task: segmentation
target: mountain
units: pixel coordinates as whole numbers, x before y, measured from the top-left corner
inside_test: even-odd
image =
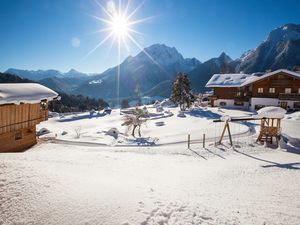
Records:
[[[1,73],[0,71],[0,83],[30,83],[34,82],[30,80],[25,78],[22,78],[16,75],[14,75],[7,73]]]
[[[89,76],[89,74],[79,72],[74,69],[72,69],[65,73],[59,72],[61,71],[51,69],[49,70],[24,70],[12,68],[10,68],[4,72],[16,75],[20,77],[26,78],[28,79],[37,81],[40,80],[47,78],[55,77],[60,78],[77,78],[75,79],[85,78]]]
[[[143,93],[149,91],[154,87],[158,85],[162,82],[168,81],[172,82],[175,78],[178,71],[188,72],[201,64],[196,58],[186,59],[173,47],[169,47],[163,44],[156,44],[146,48],[134,57],[130,56],[123,61],[120,65],[119,90],[121,98],[126,98],[137,97]],[[108,100],[116,99],[117,93],[118,67],[114,67],[97,76],[94,76],[93,78],[77,88],[75,92],[94,97],[101,97]]]
[[[189,78],[191,82],[191,86],[193,91],[196,92],[202,92],[204,89],[205,85],[209,79],[210,79],[213,74],[223,72],[225,73],[234,72],[235,68],[235,61],[234,61],[227,55],[223,52],[219,57],[215,58],[213,58],[203,63],[197,67],[193,70],[189,72]]]
[[[264,41],[256,48],[247,52],[241,57],[240,64],[237,66],[236,71],[242,71],[246,73],[251,73],[261,71],[281,69],[280,68],[292,69],[296,66],[300,66],[300,24],[286,24],[271,31],[266,40]]]
[[[56,91],[69,93],[71,92],[77,87],[92,77],[88,74],[79,72],[73,69],[72,69],[65,73],[63,73],[57,70],[24,70],[11,68],[6,71],[6,73],[7,73],[16,75],[20,77],[36,81]]]
[[[109,104],[102,99],[97,99],[93,98],[85,97],[81,95],[72,95],[61,92],[58,92],[61,98],[60,101],[52,101],[49,103],[49,107],[50,111],[61,112],[69,112],[76,111],[74,112],[83,111],[107,107],[108,105]],[[19,77],[19,76],[7,73],[1,73],[0,71],[0,83],[40,83],[28,79]],[[44,78],[47,79],[52,79],[55,77],[50,77],[52,78]]]
[[[37,81],[55,90],[75,94],[80,94],[91,97],[102,98],[111,102],[115,102],[119,90],[119,95],[121,99],[129,98],[131,99],[138,98],[143,95],[169,97],[172,85],[178,72],[187,72],[191,81],[192,90],[195,92],[202,92],[206,90],[205,85],[214,73],[238,73],[242,71],[246,73],[264,72],[267,70],[275,70],[280,68],[289,69],[293,69],[300,66],[300,24],[286,24],[271,31],[265,40],[259,46],[244,53],[240,58],[233,60],[224,52],[218,57],[210,59],[202,63],[195,58],[185,58],[179,53],[175,47],[169,47],[163,44],[155,44],[146,48],[135,56],[129,56],[119,65],[120,75],[118,77],[118,66],[114,67],[107,70],[101,74],[85,74],[72,69],[66,73],[62,73],[56,70],[41,70],[33,71],[13,69],[6,70],[7,72]]]
[[[13,74],[23,78],[25,78],[36,81],[39,80],[50,77],[54,77],[56,76],[58,77],[63,75],[57,70],[35,70],[37,71],[31,70],[24,70],[11,68],[4,72],[6,73]]]

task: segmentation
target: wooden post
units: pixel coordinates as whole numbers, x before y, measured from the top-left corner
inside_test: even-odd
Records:
[[[229,121],[226,121],[222,132],[220,138],[218,142],[218,144],[221,144],[223,137],[224,136],[227,125],[227,122]]]
[[[203,134],[203,148],[205,148],[205,134]]]
[[[190,134],[188,134],[188,149],[190,149]]]
[[[227,127],[230,141],[231,146],[233,146],[233,144],[230,130],[229,123],[227,123]]]

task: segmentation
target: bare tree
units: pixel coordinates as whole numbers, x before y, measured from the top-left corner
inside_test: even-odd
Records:
[[[129,131],[130,130],[132,129],[132,136],[136,137],[135,136],[135,131],[138,126],[138,133],[140,138],[141,136],[141,131],[140,133],[141,125],[146,122],[146,119],[142,119],[146,117],[147,117],[146,111],[138,108],[134,108],[136,109],[133,112],[133,114],[130,114],[124,115],[123,119],[124,121],[122,124],[122,126],[127,126]]]

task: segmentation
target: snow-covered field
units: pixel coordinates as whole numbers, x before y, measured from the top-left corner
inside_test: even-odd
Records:
[[[272,148],[254,143],[257,129],[254,123],[231,123],[231,129],[233,134],[234,148],[229,148],[227,139],[222,146],[215,147],[213,143],[222,130],[223,123],[214,124],[211,120],[225,115],[248,116],[252,113],[237,110],[197,109],[185,114],[186,117],[177,117],[178,109],[170,108],[171,113],[153,113],[142,131],[143,138],[138,139],[120,134],[117,140],[104,132],[114,127],[125,133],[125,127],[121,127],[122,117],[118,111],[113,111],[111,115],[94,115],[84,114],[52,118],[40,124],[39,128],[45,127],[51,131],[48,137],[55,137],[59,140],[46,141],[42,137],[38,145],[23,153],[0,154],[0,224],[111,224],[129,225],[138,224],[143,225],[182,224],[300,224],[300,148],[281,141],[279,148]],[[297,144],[300,138],[298,131],[300,123],[296,113],[286,116],[282,123],[284,134]],[[193,143],[188,150],[186,140],[188,132],[193,139],[201,141],[203,132],[207,137],[206,149],[201,148],[202,143]],[[80,127],[81,136],[77,139],[75,130]],[[68,134],[62,135],[63,130]]]
[[[156,112],[155,107],[148,107],[150,116],[145,124],[141,127],[142,138],[134,138],[130,135],[126,135],[126,127],[121,125],[123,121],[119,110],[113,110],[111,114],[105,114],[101,112],[96,112],[92,115],[89,113],[74,114],[61,116],[52,118],[48,121],[40,124],[38,129],[47,128],[52,132],[47,137],[57,136],[55,139],[71,141],[97,143],[99,144],[129,146],[134,145],[156,145],[181,143],[187,141],[187,135],[190,134],[192,140],[200,140],[205,133],[207,139],[213,139],[220,134],[223,124],[219,123],[214,123],[212,119],[218,119],[224,115],[241,116],[248,116],[252,113],[236,110],[229,110],[213,108],[200,108],[194,109],[188,112],[184,113],[184,117],[178,117],[178,108],[168,108],[163,112]],[[232,134],[244,134],[249,132],[249,127],[240,123],[232,123]],[[112,128],[117,128],[121,133],[117,140],[105,133]],[[81,135],[78,139],[77,131],[80,130]],[[62,135],[64,131],[66,134]]]

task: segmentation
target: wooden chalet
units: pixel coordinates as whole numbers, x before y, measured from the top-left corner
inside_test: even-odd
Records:
[[[58,94],[50,89],[39,84],[29,83],[19,83],[17,84],[0,84],[0,152],[11,152],[22,151],[32,146],[37,143],[36,136],[36,125],[39,123],[48,119],[48,102],[58,97]]]
[[[213,89],[213,95],[210,97],[211,105],[221,107],[232,107],[248,109],[254,111],[266,106],[279,106],[285,109],[300,110],[300,73],[282,69],[263,74],[259,73],[250,75],[241,73],[237,74],[214,74],[205,86]]]

